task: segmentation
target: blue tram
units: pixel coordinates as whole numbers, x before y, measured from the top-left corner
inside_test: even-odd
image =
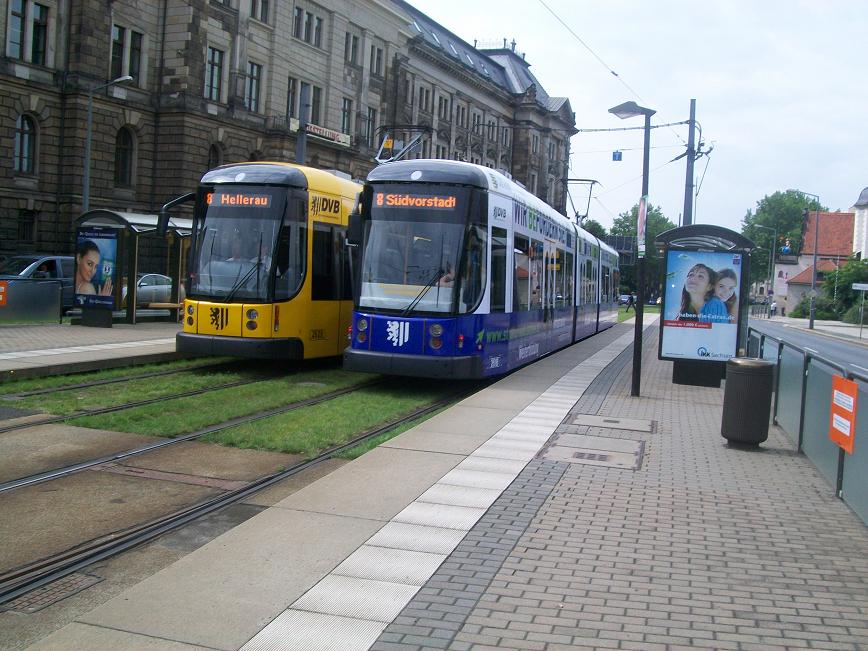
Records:
[[[355,283],[356,304],[344,359],[345,369],[409,376],[462,378],[479,378],[503,374],[617,323],[618,257],[615,250],[580,228],[525,189],[493,169],[463,162],[419,159],[384,164],[369,173],[356,213],[350,217],[349,241],[359,246]]]

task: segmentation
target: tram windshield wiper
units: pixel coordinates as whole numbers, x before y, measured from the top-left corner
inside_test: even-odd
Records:
[[[404,309],[401,316],[406,316],[414,309],[424,296],[439,280],[445,276],[447,272],[444,269],[440,268],[405,309]]]
[[[231,301],[234,296],[237,292],[246,282],[259,268],[263,263],[258,260],[252,264],[252,266],[250,270],[241,277],[234,285],[224,300],[227,302]]]

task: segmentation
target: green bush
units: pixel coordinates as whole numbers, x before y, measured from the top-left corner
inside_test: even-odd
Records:
[[[857,324],[859,323],[860,309],[860,304],[856,304],[849,308],[845,313],[842,319],[845,323]],[[868,323],[868,309],[866,309],[862,319],[862,325]]]
[[[840,316],[836,310],[836,304],[830,299],[823,296],[818,296],[815,300],[815,319],[824,320],[839,320]],[[809,297],[804,297],[788,315],[795,318],[809,318],[810,314],[810,301]],[[858,322],[858,314],[856,319]]]

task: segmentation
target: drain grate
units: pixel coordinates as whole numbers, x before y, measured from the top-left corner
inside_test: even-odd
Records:
[[[542,450],[537,457],[551,461],[559,461],[614,468],[637,470],[641,468],[645,449],[645,441],[579,435],[562,434],[555,437],[551,444]]]
[[[79,573],[73,573],[46,585],[38,588],[0,606],[0,611],[10,611],[24,613],[34,613],[77,593],[82,591],[103,580],[101,577]]]
[[[651,433],[655,433],[656,429],[656,421],[648,419],[641,419],[623,418],[608,416],[603,416],[592,414],[572,414],[572,424],[603,428],[630,430]]]

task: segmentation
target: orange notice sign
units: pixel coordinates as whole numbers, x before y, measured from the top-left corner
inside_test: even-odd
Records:
[[[858,388],[857,383],[839,376],[832,376],[832,390],[830,416],[829,438],[849,454],[853,454],[856,422]]]
[[[8,281],[0,281],[0,307],[1,307],[6,305],[8,286]]]

